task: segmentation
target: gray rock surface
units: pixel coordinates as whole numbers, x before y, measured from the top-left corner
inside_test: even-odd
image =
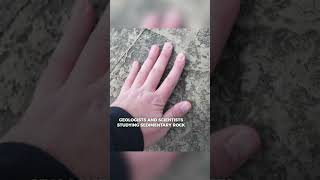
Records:
[[[168,135],[164,138],[156,145],[148,150],[153,151],[169,151],[192,152],[198,152],[209,151],[210,97],[209,70],[210,72],[210,33],[209,29],[191,30],[182,29],[178,30],[158,30],[136,29],[123,29],[119,30],[113,29],[111,32],[111,41],[110,92],[110,99],[112,103],[118,95],[121,87],[127,75],[133,60],[139,60],[141,64],[146,58],[150,47],[154,44],[158,44],[162,45],[168,41],[173,42],[174,46],[174,53],[170,60],[168,67],[165,73],[164,78],[171,68],[177,54],[181,52],[185,53],[187,58],[187,64],[180,80],[175,90],[168,103],[168,107],[182,100],[191,100],[193,107],[192,111],[185,117],[186,128],[174,128],[169,131]]]

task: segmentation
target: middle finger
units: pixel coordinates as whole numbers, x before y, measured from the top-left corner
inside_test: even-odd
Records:
[[[146,80],[145,85],[144,83],[145,88],[152,91],[156,89],[158,85],[165,70],[169,60],[172,53],[173,47],[172,43],[168,42],[166,43],[165,43],[162,51],[158,59],[152,69]]]

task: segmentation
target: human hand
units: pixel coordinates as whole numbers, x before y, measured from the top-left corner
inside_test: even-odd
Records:
[[[108,15],[107,9],[95,29],[96,19],[94,10],[87,0],[79,0],[73,10],[73,14],[62,39],[49,61],[49,65],[43,73],[39,81],[31,104],[18,124],[9,131],[1,140],[1,142],[20,142],[33,145],[40,148],[53,156],[60,161],[76,175],[80,178],[106,177],[108,160],[107,154],[108,150],[107,125],[106,100],[103,98],[106,97],[105,80],[105,75],[108,68],[106,59],[107,55],[106,47],[109,27],[107,27]]]
[[[242,125],[235,126],[232,126],[219,131],[211,135],[211,177],[229,177],[252,155],[257,152],[261,144],[259,136],[255,129]],[[239,11],[240,4],[239,0],[223,1],[213,0],[212,5],[213,3],[213,16],[212,16],[214,24],[213,39],[215,46],[213,50],[213,55],[211,59],[211,73],[218,63],[225,44],[228,38]],[[175,16],[175,18],[165,18],[164,22],[162,22],[160,16],[156,14],[152,14],[145,19],[144,23],[144,27],[149,28],[161,28],[163,24],[171,24],[171,28],[178,28],[182,21],[179,16]]]
[[[185,54],[179,54],[176,59],[172,69],[166,78],[158,88],[158,86],[165,70],[173,50],[173,45],[166,42],[160,54],[160,49],[157,45],[153,45],[146,60],[143,64],[141,68],[138,62],[134,62],[130,72],[117,98],[110,106],[119,107],[125,110],[134,117],[139,118],[164,118],[183,117],[191,108],[190,102],[186,101],[179,102],[166,112],[164,112],[164,108],[179,80],[185,64]],[[141,129],[143,134],[145,147],[147,147],[153,144],[166,134],[169,128],[146,128],[142,127]]]
[[[176,159],[179,154],[175,152],[127,152],[123,153],[128,164],[131,180],[151,180],[156,178],[165,173]],[[164,19],[162,24],[160,21],[160,17],[154,14],[146,17],[143,22],[143,28],[180,28],[181,24],[180,16],[176,18],[169,18],[169,16],[173,16],[167,14]],[[158,52],[159,50],[159,46],[154,46]],[[156,132],[160,129],[151,129],[151,130]],[[153,163],[156,161],[158,163]],[[175,13],[170,13],[173,14]],[[134,64],[137,65],[139,64]]]
[[[211,137],[211,176],[219,178],[225,178],[230,176],[254,154],[257,152],[260,147],[260,138],[257,132],[252,128],[242,125],[238,125],[229,127],[214,133]],[[211,61],[211,65],[213,69],[214,69],[220,57],[222,51],[239,11],[240,2],[237,0],[225,1],[213,0],[214,7],[213,10],[213,20],[215,24],[215,28],[213,32],[213,40],[216,45],[214,49],[214,55]]]

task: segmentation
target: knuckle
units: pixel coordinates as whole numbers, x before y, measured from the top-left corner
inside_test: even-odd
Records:
[[[137,76],[140,77],[142,75],[146,73],[146,68],[142,67],[144,68],[141,68]]]
[[[169,85],[171,86],[175,81],[175,78],[172,76],[167,76],[166,81],[168,84]]]
[[[182,116],[180,115],[184,114],[183,113],[181,109],[177,107],[176,106],[173,110],[173,115],[175,116],[172,116],[177,118]]]
[[[163,52],[161,57],[166,59],[170,58],[171,54],[171,52],[169,51],[165,51]]]
[[[162,68],[159,66],[155,66],[152,70],[152,74],[158,74],[162,72]]]
[[[156,54],[154,53],[153,53],[149,54],[149,56],[147,57],[147,61],[150,61],[157,58]]]
[[[155,95],[152,101],[152,105],[153,105],[157,106],[162,107],[166,104],[164,98],[163,97],[159,95]]]

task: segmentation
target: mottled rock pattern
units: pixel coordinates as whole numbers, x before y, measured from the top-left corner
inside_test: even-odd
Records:
[[[186,128],[174,128],[169,131],[168,135],[164,138],[156,145],[149,150],[154,151],[165,151],[198,152],[209,151],[210,100],[210,87],[209,82],[210,60],[210,33],[209,29],[203,29],[191,31],[186,29],[176,30],[158,30],[136,29],[113,29],[111,32],[111,52],[110,81],[110,99],[112,103],[118,95],[121,87],[127,75],[133,60],[137,60],[143,63],[146,58],[150,47],[154,44],[162,45],[168,41],[173,42],[174,46],[174,52],[164,76],[165,77],[171,68],[177,53],[182,52],[186,54],[187,60],[187,64],[181,78],[175,90],[168,103],[168,107],[182,100],[190,100],[193,105],[193,109],[185,118]]]
[[[262,151],[235,175],[233,179],[259,179],[263,180],[270,179],[320,179],[320,120],[320,30],[320,2],[311,0],[302,1],[298,0],[281,0],[277,1],[265,0],[242,1],[240,18],[220,64],[215,74],[212,85],[212,116],[211,129],[215,130],[229,125],[242,123],[251,125],[257,128],[261,134],[263,142]]]

